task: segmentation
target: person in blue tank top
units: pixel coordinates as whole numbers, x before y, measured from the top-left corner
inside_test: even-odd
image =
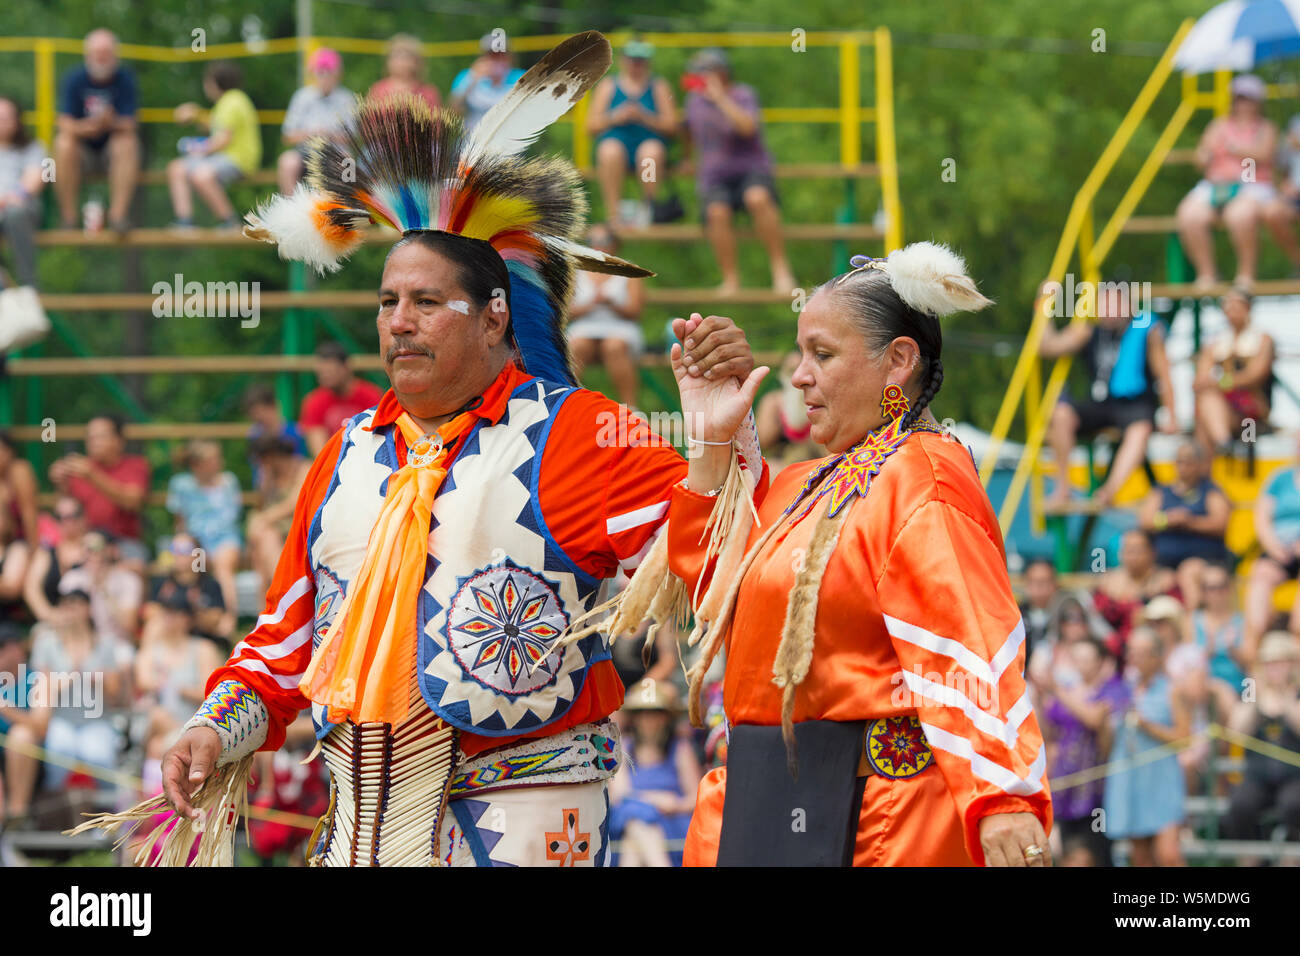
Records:
[[[1160,431],[1177,435],[1179,428],[1174,416],[1174,394],[1163,324],[1149,310],[1133,315],[1129,283],[1105,281],[1096,288],[1096,323],[1076,319],[1060,331],[1050,322],[1039,346],[1039,357],[1050,359],[1077,355],[1082,359],[1090,389],[1087,399],[1063,398],[1054,408],[1046,439],[1055,459],[1057,478],[1047,505],[1064,505],[1070,498],[1069,458],[1079,433],[1094,434],[1106,428],[1119,428],[1123,434],[1107,479],[1091,497],[1102,507],[1107,507],[1145,457],[1147,441],[1155,428],[1156,408],[1162,404],[1168,413]]]
[[[675,135],[679,122],[672,87],[665,78],[651,74],[652,44],[639,40],[631,40],[622,48],[619,72],[600,81],[592,93],[587,121],[588,132],[596,138],[596,172],[608,221],[617,229],[621,224],[620,205],[624,176],[632,172],[640,182],[642,195],[651,208],[653,221],[658,221],[663,207],[660,198],[661,184],[667,172],[667,142]]]
[[[1174,570],[1186,605],[1196,609],[1201,603],[1200,577],[1207,563],[1227,563],[1231,556],[1225,544],[1225,536],[1232,507],[1226,495],[1209,477],[1210,462],[1204,447],[1189,438],[1178,447],[1175,459],[1176,476],[1172,483],[1154,487],[1141,504],[1138,517],[1139,527],[1150,533],[1159,565]]]
[[[1300,576],[1300,467],[1294,462],[1273,473],[1262,485],[1254,508],[1254,526],[1261,553],[1249,570],[1245,602],[1246,624],[1246,660],[1252,660],[1261,638],[1274,624],[1273,592],[1281,585]],[[1292,607],[1287,629],[1295,632],[1300,631],[1300,599]],[[1300,442],[1297,442],[1297,457],[1300,458]]]

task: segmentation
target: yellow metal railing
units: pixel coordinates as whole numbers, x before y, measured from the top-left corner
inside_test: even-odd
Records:
[[[1100,232],[1094,233],[1094,206],[1099,192],[1174,71],[1173,58],[1195,21],[1189,19],[1181,25],[1073,201],[1048,274],[1049,281],[1061,283],[1077,253],[1081,280],[1095,285],[1099,281],[1103,263],[1182,132],[1198,109],[1209,109],[1220,115],[1228,111],[1230,73],[1215,73],[1211,90],[1201,91],[1195,76],[1183,76],[1181,100]],[[1038,350],[1051,317],[1036,300],[1030,327],[994,424],[980,468],[980,477],[987,486],[996,465],[998,454],[1023,398],[1026,433],[1024,449],[998,515],[1004,535],[1009,529],[1027,485],[1030,489],[1031,515],[1036,532],[1043,529],[1041,474],[1037,466],[1051,412],[1061,395],[1071,363],[1070,356],[1055,359],[1044,386]],[[1095,297],[1084,297],[1072,320],[1085,323],[1095,317]]]
[[[761,110],[764,122],[839,125],[840,135],[840,163],[847,169],[861,164],[863,125],[875,124],[876,155],[886,219],[886,252],[902,245],[902,213],[899,195],[893,105],[892,41],[888,29],[857,32],[808,32],[797,37],[805,48],[834,47],[838,52],[839,105],[832,107],[769,107]],[[387,41],[344,37],[289,37],[246,43],[213,44],[197,51],[189,47],[159,47],[122,43],[118,49],[122,60],[173,63],[292,54],[304,56],[317,47],[328,46],[342,53],[381,56],[387,53]],[[25,117],[43,142],[51,146],[57,119],[55,54],[81,55],[82,40],[70,38],[0,37],[0,52],[31,52],[34,58],[35,106]],[[661,49],[784,47],[792,50],[796,38],[789,32],[739,32],[735,33],[658,33],[638,35]],[[572,125],[574,163],[585,168],[591,165],[592,144],[586,129],[586,97],[562,121]],[[423,55],[431,59],[478,55],[479,40],[421,43]],[[863,46],[875,48],[875,105],[861,104],[860,54]],[[521,52],[544,51],[554,46],[564,35],[510,37],[511,50]],[[143,107],[137,112],[140,123],[172,123],[171,107]],[[282,123],[284,110],[258,110],[262,124]],[[631,35],[626,33],[611,33],[608,37],[617,50]]]

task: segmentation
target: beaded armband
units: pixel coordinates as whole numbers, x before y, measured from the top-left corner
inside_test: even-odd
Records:
[[[736,431],[734,439],[739,456],[747,466],[756,484],[762,472],[763,460],[757,433],[755,420],[752,410]]]
[[[255,752],[266,740],[269,728],[269,713],[257,693],[239,681],[231,679],[223,681],[214,688],[193,717],[184,726],[183,731],[198,726],[208,727],[218,732],[223,749],[217,765],[222,766],[239,760]]]

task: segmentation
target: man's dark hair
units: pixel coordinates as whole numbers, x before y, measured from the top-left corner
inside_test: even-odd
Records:
[[[224,61],[218,61],[209,65],[206,71],[206,75],[218,88],[223,93],[232,89],[239,89],[242,85],[242,73],[238,66],[232,63]]]
[[[25,148],[32,140],[31,134],[23,122],[23,110],[20,103],[13,97],[0,95],[0,101],[11,103],[16,111],[16,126],[12,143],[13,147],[20,149]]]
[[[347,366],[349,362],[349,351],[340,343],[332,340],[321,343],[315,350],[316,357],[320,359],[331,360]]]
[[[126,421],[122,415],[116,412],[102,412],[94,415],[90,418],[88,424],[97,420],[106,420],[112,425],[115,433],[119,438],[125,438],[124,432]]]
[[[1026,563],[1024,569],[1026,573],[1032,568],[1036,566],[1044,566],[1056,577],[1056,567],[1053,561],[1045,556],[1039,555],[1029,559]]]
[[[274,389],[269,385],[263,382],[257,382],[252,384],[245,390],[242,403],[245,410],[261,405],[278,405]]]

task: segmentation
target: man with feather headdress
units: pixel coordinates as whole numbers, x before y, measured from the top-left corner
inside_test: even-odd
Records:
[[[576,243],[585,215],[581,180],[567,162],[517,155],[594,84],[610,65],[609,42],[595,32],[572,37],[551,50],[469,134],[455,115],[432,112],[415,98],[362,103],[342,142],[315,142],[305,184],[250,215],[250,235],[276,242],[282,255],[336,271],[373,220],[402,232],[383,268],[377,320],[379,347],[393,387],[376,406],[350,419],[318,455],[297,502],[293,524],[258,623],[208,681],[208,698],[164,761],[165,795],[94,825],[126,824],[171,805],[180,816],[163,841],[162,864],[182,861],[200,830],[198,864],[228,861],[230,820],[241,806],[252,752],[279,748],[295,715],[310,707],[331,779],[331,807],[309,844],[309,860],[319,865],[600,865],[606,858],[607,782],[620,762],[618,731],[610,717],[625,695],[601,634],[560,645],[559,636],[595,604],[602,582],[643,561],[663,523],[672,487],[686,475],[684,459],[610,399],[575,386],[561,329],[574,266],[635,276],[650,272]],[[747,378],[753,363],[743,335],[729,320],[712,317],[687,324],[699,373]],[[747,460],[762,471],[755,442]]]

